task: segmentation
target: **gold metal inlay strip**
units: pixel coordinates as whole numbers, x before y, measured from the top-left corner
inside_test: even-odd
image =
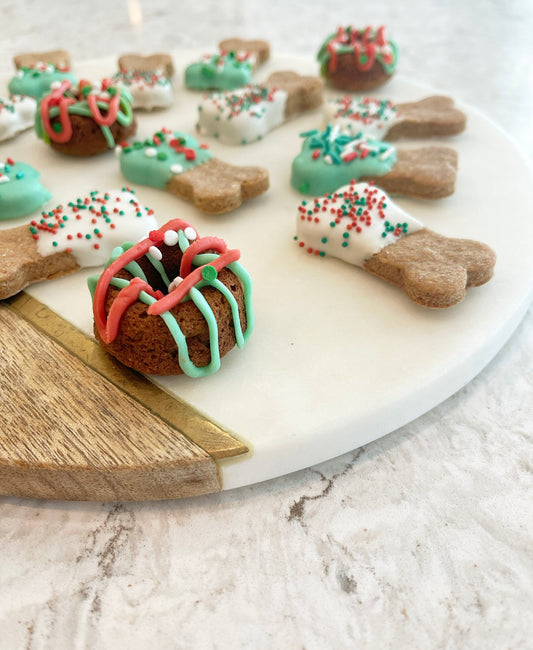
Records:
[[[120,364],[104,352],[95,340],[89,337],[47,307],[28,294],[22,292],[4,302],[13,311],[86,364],[93,370],[122,390],[155,415],[184,435],[216,459],[240,455],[248,452],[248,448],[232,435],[189,404],[175,396],[171,395],[142,375]]]

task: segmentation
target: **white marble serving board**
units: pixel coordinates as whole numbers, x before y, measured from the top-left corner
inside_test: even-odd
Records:
[[[154,209],[161,224],[176,216],[190,221],[204,235],[222,236],[231,248],[241,248],[243,262],[254,279],[255,330],[246,349],[227,355],[219,374],[195,380],[184,377],[156,379],[165,389],[178,395],[244,439],[252,453],[220,463],[224,489],[242,486],[298,470],[356,448],[390,432],[437,405],[475,376],[503,345],[521,319],[533,297],[533,259],[530,255],[533,226],[529,197],[533,175],[526,161],[506,134],[476,110],[461,105],[468,115],[467,132],[445,142],[459,151],[459,171],[455,195],[436,202],[397,198],[398,204],[429,227],[446,235],[478,239],[492,245],[498,256],[495,277],[488,285],[470,290],[464,303],[443,311],[428,310],[411,303],[401,291],[355,268],[333,259],[318,259],[303,252],[294,242],[296,210],[302,197],[289,186],[290,163],[301,147],[298,133],[321,125],[321,110],[294,119],[255,144],[233,148],[204,137],[217,157],[236,164],[260,164],[270,171],[271,187],[267,193],[225,216],[206,216],[170,194],[140,186],[135,188],[140,201]],[[113,152],[93,159],[71,159],[55,153],[30,131],[10,142],[0,144],[0,155],[26,161],[41,170],[43,183],[53,193],[52,205],[95,189],[106,190],[125,185]],[[28,292],[88,334],[92,333],[92,311],[85,279],[93,270],[34,286]],[[182,87],[183,69],[199,52],[174,52],[177,71],[175,107],[164,111],[138,114],[138,139],[146,137],[163,126],[194,133],[199,95]],[[399,101],[416,100],[436,91],[399,76],[374,95]],[[278,69],[293,69],[303,73],[317,73],[317,64],[310,59],[277,57],[255,73],[258,82]],[[74,65],[74,72],[92,80],[114,73],[115,58]],[[404,141],[398,146],[413,147],[428,143]],[[5,228],[24,223],[24,219],[1,224]]]

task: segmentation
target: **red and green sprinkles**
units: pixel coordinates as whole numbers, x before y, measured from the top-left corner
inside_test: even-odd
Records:
[[[115,218],[124,216],[123,200],[119,197],[93,190],[88,197],[79,197],[73,201],[68,202],[66,206],[60,205],[53,209],[42,212],[39,220],[35,219],[30,222],[29,229],[33,239],[37,241],[42,235],[47,234],[53,236],[57,235],[68,226],[70,231],[65,236],[67,241],[84,240],[94,240],[92,247],[97,251],[100,247],[99,241],[105,236],[106,228],[112,230],[116,228]],[[133,216],[140,218],[146,215],[153,215],[153,210],[141,207],[130,189],[125,187],[121,191],[132,195],[128,202],[134,209]],[[53,239],[50,244],[54,247],[59,247],[58,239]],[[72,248],[68,247],[64,250],[68,253],[72,252]]]

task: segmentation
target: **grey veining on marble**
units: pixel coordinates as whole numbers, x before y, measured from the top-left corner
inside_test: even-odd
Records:
[[[507,344],[474,380],[438,407],[385,438],[323,464],[268,482],[201,498],[153,503],[93,504],[43,502],[0,497],[0,650],[113,648],[202,649],[444,648],[531,649],[531,613],[533,609],[533,312],[531,308]],[[347,9],[347,2],[215,1],[195,2],[85,2],[1,1],[0,74],[10,73],[14,53],[63,46],[78,60],[138,50],[147,52],[188,47],[212,49],[221,38],[234,35],[268,38],[274,51],[313,55],[325,35],[341,23],[387,24],[401,48],[401,74],[443,90],[481,110],[513,136],[531,162],[533,149],[533,5],[528,0],[503,2],[415,0],[408,4],[382,0]]]

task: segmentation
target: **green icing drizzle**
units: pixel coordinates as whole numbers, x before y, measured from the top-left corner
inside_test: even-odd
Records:
[[[220,368],[221,362],[218,343],[218,325],[213,311],[200,291],[204,286],[211,286],[220,291],[229,303],[232,314],[237,347],[241,349],[248,341],[254,326],[254,320],[251,295],[252,289],[252,282],[249,274],[239,262],[233,262],[227,266],[240,280],[244,289],[244,298],[247,329],[243,332],[240,320],[239,307],[235,297],[228,288],[216,277],[210,281],[203,280],[197,283],[182,300],[192,300],[202,314],[208,324],[211,358],[210,364],[203,367],[196,367],[190,358],[186,338],[177,321],[171,311],[163,312],[160,316],[165,323],[178,348],[178,356],[180,365],[185,374],[195,378],[209,375],[215,372]],[[218,258],[217,254],[209,253],[197,254],[193,260],[194,266],[202,266],[211,262]],[[146,277],[137,263],[133,262],[125,267],[134,277],[140,277],[146,281]],[[141,291],[138,298],[140,302],[148,306],[158,301],[146,292]],[[93,297],[100,275],[93,275],[88,278],[88,287]],[[120,289],[129,285],[130,281],[126,279],[114,277],[111,281],[112,285]],[[183,253],[189,244],[183,232],[178,231],[178,243]],[[117,258],[116,252],[128,249],[133,245],[129,242],[113,250],[113,259]],[[164,276],[163,280],[167,276],[163,268]],[[149,254],[147,257],[154,262]],[[158,269],[158,265],[153,266]]]

